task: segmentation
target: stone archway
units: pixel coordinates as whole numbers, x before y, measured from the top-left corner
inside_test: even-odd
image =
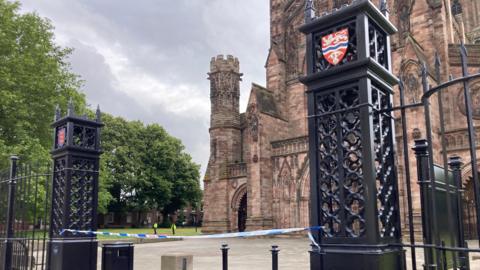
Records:
[[[462,172],[462,179],[464,192],[463,195],[464,230],[466,239],[478,239],[477,230],[477,217],[475,199],[475,192],[473,180],[472,175],[472,168],[470,162],[466,162],[463,167]],[[476,170],[478,170],[480,176],[480,164],[477,164]]]
[[[470,176],[469,179],[465,184],[463,201],[464,225],[464,230],[466,239],[478,239],[477,234],[476,226],[477,226],[475,201],[474,190],[473,180]]]
[[[246,227],[246,222],[248,215],[247,208],[248,204],[247,189],[247,185],[243,184],[238,187],[234,193],[231,203],[232,212],[230,217],[231,223],[231,230],[241,231],[245,231]]]

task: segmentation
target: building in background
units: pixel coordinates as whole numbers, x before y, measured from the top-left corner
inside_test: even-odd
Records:
[[[307,116],[305,88],[298,79],[305,71],[305,38],[297,29],[304,23],[304,10],[305,0],[270,0],[270,35],[271,45],[266,63],[266,87],[252,83],[246,112],[240,113],[239,102],[241,74],[239,60],[231,56],[218,56],[212,59],[209,74],[211,103],[210,158],[205,178],[203,232],[220,232],[309,226],[309,190],[310,184],[308,155]],[[480,65],[480,0],[399,0],[388,1],[391,20],[400,31],[392,37],[392,64],[394,73],[404,80],[407,103],[417,103],[423,93],[420,75],[421,64],[425,62],[429,70],[429,84],[436,85],[439,80],[435,73],[435,54],[439,55],[442,63],[440,67],[440,81],[446,81],[451,73],[455,78],[461,75],[459,44],[464,42],[469,52],[468,59],[470,72],[478,72]],[[460,119],[465,119],[463,98],[460,87],[448,90],[444,97],[447,155],[457,154],[464,157],[464,162],[469,162],[466,126]],[[423,108],[408,110],[409,127],[408,142],[412,145],[414,139],[426,137]],[[350,2],[339,0],[315,0],[315,7],[319,16]],[[466,165],[463,171],[464,185],[466,189],[466,213],[472,200],[473,188],[469,178],[472,168]],[[401,151],[398,151],[401,208],[406,209],[406,193]],[[480,81],[476,81],[471,86],[475,118],[480,120]],[[414,217],[420,225],[420,202],[418,186],[413,180],[412,188],[414,207]],[[414,177],[416,164],[412,152],[409,165]],[[470,214],[465,222],[468,227],[474,225],[475,217]],[[397,131],[397,141],[401,146],[402,136]],[[399,98],[397,93],[395,100],[397,106]]]

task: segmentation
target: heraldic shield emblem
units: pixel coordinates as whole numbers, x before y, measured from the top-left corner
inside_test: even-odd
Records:
[[[349,39],[348,27],[341,30],[322,37],[322,52],[325,58],[330,64],[335,65],[341,62],[345,55],[347,51]]]

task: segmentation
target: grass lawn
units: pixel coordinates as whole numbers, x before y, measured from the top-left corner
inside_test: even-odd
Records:
[[[134,228],[136,229],[128,228],[124,228],[122,229],[101,229],[98,231],[105,232],[121,233],[136,234],[154,234],[153,228]],[[198,228],[198,231],[196,232],[194,227],[177,227],[175,236],[190,236],[197,235],[201,234],[201,228]],[[172,235],[172,230],[165,228],[157,228],[157,234]],[[105,236],[99,235],[97,239],[118,239],[121,237],[113,236]],[[127,237],[122,239],[128,239]]]

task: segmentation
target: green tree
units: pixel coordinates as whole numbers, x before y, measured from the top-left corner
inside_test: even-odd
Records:
[[[48,160],[52,133],[49,125],[52,121],[55,106],[59,104],[62,108],[66,108],[67,100],[73,98],[79,112],[85,112],[85,97],[77,91],[81,83],[77,75],[73,74],[70,70],[68,59],[71,49],[58,47],[54,42],[53,28],[48,20],[44,19],[33,13],[19,14],[19,2],[11,2],[0,0],[0,159],[0,168],[8,165],[8,156],[13,153],[20,155],[23,161],[34,160]]]
[[[86,106],[85,96],[79,92],[82,82],[78,76],[71,71],[68,57],[72,50],[58,46],[54,41],[53,27],[49,21],[34,13],[19,14],[19,3],[0,0],[0,171],[8,166],[8,155],[17,154],[25,164],[33,161],[41,163],[50,161],[50,150],[52,146],[52,130],[50,126],[57,104],[65,113],[68,101],[72,97],[77,114],[94,114]],[[129,121],[105,114],[103,119],[106,125],[102,132],[102,146],[106,153],[101,158],[99,192],[99,213],[106,213],[108,209],[115,211],[144,211],[155,209],[170,213],[185,206],[199,201],[200,195],[198,165],[194,164],[179,140],[171,136],[159,125],[145,125],[138,121]]]
[[[85,96],[78,91],[83,82],[71,70],[68,57],[72,50],[68,48],[63,48],[55,44],[54,40],[53,27],[49,21],[34,13],[19,14],[19,3],[0,0],[0,170],[9,166],[9,155],[15,154],[20,157],[23,164],[32,162],[43,164],[51,160],[49,152],[52,146],[52,130],[50,125],[53,120],[55,108],[58,104],[65,112],[69,98],[73,100],[77,114],[88,113],[94,115],[86,107]],[[99,196],[100,212],[105,212],[110,198],[105,182],[101,182]],[[40,187],[39,194],[45,194],[45,190]]]
[[[190,156],[185,152],[181,141],[168,134],[161,126],[154,124],[145,126],[141,122],[135,121],[128,122],[121,118],[104,115],[105,128],[102,137],[104,154],[102,160],[102,170],[100,174],[102,181],[106,183],[113,198],[109,206],[109,210],[118,213],[124,213],[128,211],[138,211],[143,212],[151,210],[161,210],[165,215],[173,213],[189,204],[195,205],[200,201],[201,193],[199,182],[199,165],[193,163]]]

